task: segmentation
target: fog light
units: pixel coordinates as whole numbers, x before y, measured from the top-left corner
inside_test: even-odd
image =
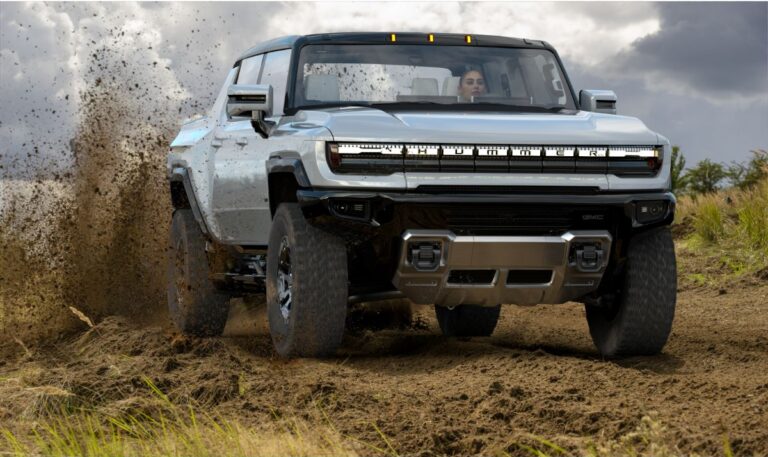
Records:
[[[667,202],[663,201],[644,201],[636,203],[636,218],[639,223],[649,223],[663,219],[666,213]]]
[[[369,219],[370,213],[370,207],[368,201],[363,201],[333,200],[330,205],[332,212],[336,215],[341,217],[364,220]]]

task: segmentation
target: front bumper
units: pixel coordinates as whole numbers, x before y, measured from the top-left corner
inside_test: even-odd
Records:
[[[492,306],[503,303],[530,305],[541,303],[561,303],[578,298],[596,290],[608,265],[611,250],[612,236],[606,231],[575,231],[556,236],[457,236],[448,230],[408,230],[403,234],[398,267],[392,282],[395,287],[414,303],[454,306],[465,304]],[[589,259],[585,259],[585,251],[589,252]]]
[[[385,192],[373,190],[348,191],[313,189],[298,189],[297,198],[311,224],[344,239],[348,248],[350,288],[355,294],[376,293],[398,289],[416,303],[436,303],[447,306],[462,304],[493,305],[500,303],[560,303],[601,292],[601,288],[624,258],[628,240],[637,233],[673,222],[675,198],[670,192],[658,191],[616,194],[578,189],[548,188],[505,189],[506,193],[487,193],[487,189],[477,188],[460,192]],[[441,263],[431,270],[413,268],[408,264],[409,241],[433,242],[439,246]],[[590,249],[602,251],[602,262],[597,270],[583,271],[575,266],[575,247],[590,244]]]
[[[474,208],[483,206],[499,208],[518,207],[559,208],[604,208],[620,214],[633,230],[672,224],[676,202],[675,194],[665,191],[656,191],[623,193],[602,192],[592,188],[510,188],[501,193],[479,188],[463,188],[455,191],[448,190],[441,192],[408,192],[368,190],[349,190],[301,189],[297,190],[297,198],[308,216],[328,214],[339,220],[369,224],[375,227],[379,225],[378,215],[384,207],[419,207],[423,205]],[[356,203],[362,210],[348,213],[340,210],[339,202],[345,203],[345,207],[354,208]],[[658,202],[655,214],[650,215],[642,213],[646,206]]]

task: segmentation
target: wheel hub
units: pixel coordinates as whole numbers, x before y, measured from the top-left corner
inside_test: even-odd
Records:
[[[291,264],[290,249],[287,238],[285,236],[281,241],[278,259],[277,274],[277,283],[278,301],[283,318],[287,321],[289,318],[292,302],[292,282],[293,280]]]

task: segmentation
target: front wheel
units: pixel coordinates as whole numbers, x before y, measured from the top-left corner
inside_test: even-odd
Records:
[[[332,355],[340,344],[344,333],[348,296],[346,247],[342,240],[310,225],[305,219],[297,204],[282,203],[276,212],[270,232],[267,260],[267,310],[271,337],[277,353],[283,357],[320,357]]]
[[[465,304],[451,308],[435,305],[436,316],[443,335],[448,336],[457,337],[490,336],[493,332],[497,324],[500,314],[500,305],[488,307]]]
[[[613,305],[605,307],[587,306],[586,312],[590,333],[595,344],[602,355],[608,357],[639,355],[651,355],[659,353],[666,343],[670,333],[675,312],[677,283],[675,254],[673,241],[669,228],[665,227],[640,234],[630,240],[622,287],[618,297]]]

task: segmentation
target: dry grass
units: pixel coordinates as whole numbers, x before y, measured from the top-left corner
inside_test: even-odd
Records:
[[[712,194],[682,197],[678,202],[677,223],[679,231],[685,234],[680,242],[684,249],[691,249],[723,267],[726,273],[739,276],[746,274],[764,274],[768,268],[768,180],[764,180],[748,190],[728,189]]]
[[[207,412],[205,408],[189,404],[184,406],[176,405],[149,379],[144,378],[155,396],[149,398],[127,400],[106,411],[70,402],[76,395],[63,389],[51,386],[29,387],[17,386],[35,406],[11,426],[0,426],[0,447],[2,455],[85,456],[91,457],[124,456],[295,456],[355,456],[354,440],[341,436],[330,423],[312,427],[300,419],[279,419],[259,427],[246,426],[238,420]],[[21,378],[1,380],[5,382],[20,383]]]
[[[329,422],[319,426],[298,419],[280,420],[258,427],[249,427],[236,420],[211,415],[191,408],[173,407],[165,413],[154,416],[142,413],[113,416],[82,410],[75,414],[65,411],[49,415],[22,432],[0,427],[0,449],[6,449],[1,455],[28,456],[34,455],[55,457],[74,456],[96,457],[169,456],[233,457],[240,456],[351,456],[366,455],[395,456],[402,455],[385,439],[385,446],[379,447],[340,434]],[[674,445],[675,440],[660,420],[645,415],[636,429],[615,440],[607,440],[597,437],[575,452],[560,446],[555,441],[532,435],[523,442],[516,442],[502,449],[489,449],[487,454],[508,457],[518,455],[545,457],[580,455],[595,457],[670,457],[686,455]],[[723,436],[723,456],[733,456],[728,438]]]
[[[330,429],[313,429],[299,421],[264,427],[259,429],[244,426],[235,420],[226,420],[205,415],[199,416],[191,409],[186,418],[170,418],[130,417],[126,419],[107,418],[108,423],[99,415],[86,413],[49,419],[38,425],[26,435],[19,435],[5,429],[0,437],[0,447],[10,450],[11,455],[78,456],[98,457],[105,456],[269,456],[350,456],[357,455],[336,432]]]
[[[238,417],[194,402],[176,403],[148,377],[141,377],[148,394],[99,406],[97,399],[75,394],[64,386],[38,385],[45,378],[44,368],[33,366],[0,378],[0,389],[6,402],[29,405],[25,410],[14,415],[11,421],[3,423],[3,403],[0,403],[0,455],[37,456],[131,457],[136,456],[281,456],[395,456],[402,455],[393,443],[397,437],[388,437],[373,424],[380,438],[375,442],[365,441],[340,432],[334,424],[333,416],[315,403],[315,413],[300,418],[283,416],[273,410],[273,419],[265,423],[249,424]],[[635,429],[617,438],[608,438],[600,434],[575,441],[570,437],[542,437],[531,434],[505,446],[485,449],[482,455],[551,457],[570,455],[597,457],[629,456],[634,457],[668,457],[686,455],[677,447],[674,433],[667,428],[657,414],[653,412],[643,418]],[[723,437],[722,455],[733,456],[728,439]]]

